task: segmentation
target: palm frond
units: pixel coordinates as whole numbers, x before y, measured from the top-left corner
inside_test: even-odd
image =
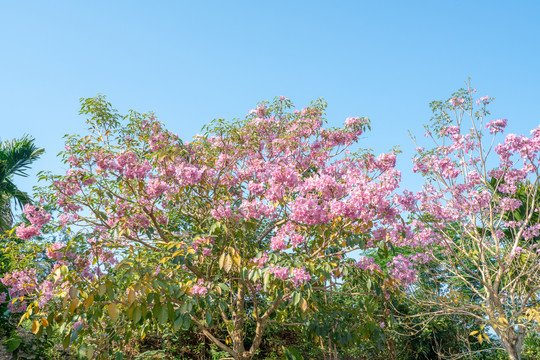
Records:
[[[13,222],[13,216],[10,199],[7,195],[0,195],[0,234],[11,229]]]
[[[26,172],[31,164],[36,160],[44,153],[44,149],[38,148],[34,143],[34,139],[28,136],[25,136],[19,139],[13,139],[0,143],[0,182],[3,182],[11,177],[15,175],[24,177],[28,176]]]
[[[27,193],[20,190],[15,185],[11,180],[8,179],[1,183],[0,184],[0,194],[6,196],[10,199],[14,200],[17,205],[22,208],[25,205],[32,202],[30,197]]]

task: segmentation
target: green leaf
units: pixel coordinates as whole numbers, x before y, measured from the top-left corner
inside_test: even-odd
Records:
[[[183,317],[183,328],[184,330],[188,330],[191,324],[191,317],[189,313],[185,313]]]
[[[228,285],[227,287],[227,285],[223,283],[219,283],[218,286],[219,287],[224,291],[227,292],[229,292],[230,289]]]
[[[296,306],[299,302],[301,298],[301,297],[300,293],[296,292],[294,292],[292,297],[293,305]]]
[[[136,325],[140,320],[142,315],[142,310],[141,306],[136,306],[134,310],[133,311],[133,320]]]
[[[157,315],[156,317],[156,312],[154,312],[156,318],[161,324],[165,324],[167,322],[168,318],[168,307],[164,305],[160,304],[159,305],[157,311]]]
[[[70,343],[70,336],[68,335],[66,336],[65,336],[62,342],[62,345],[64,349],[67,349],[69,347]]]
[[[288,348],[282,347],[283,353],[285,357],[285,359],[290,360],[304,360],[304,359],[301,355],[296,349],[292,348]]]
[[[181,315],[174,321],[173,325],[173,329],[175,330],[179,330],[182,327],[183,323],[184,316],[182,315]]]
[[[270,277],[270,272],[265,272],[264,276],[263,277],[263,285],[264,289],[267,289],[268,284]]]
[[[94,353],[94,347],[91,345],[89,345],[86,350],[86,355],[88,359],[93,359]]]
[[[5,341],[6,346],[6,350],[11,353],[18,349],[22,341],[22,340],[14,331],[11,336]]]

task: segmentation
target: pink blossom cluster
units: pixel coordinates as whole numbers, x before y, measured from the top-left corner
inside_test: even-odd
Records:
[[[76,331],[80,331],[81,329],[88,328],[88,326],[84,320],[80,320],[78,321],[73,323],[73,330]]]
[[[321,224],[329,221],[329,206],[321,201],[320,201],[318,197],[311,195],[304,197],[297,197],[291,205],[290,204],[292,213],[290,217],[292,220],[309,225]]]
[[[496,120],[490,121],[485,125],[486,129],[489,129],[490,134],[494,134],[499,132],[503,132],[507,125],[507,119],[498,119]]]
[[[46,254],[49,259],[56,259],[60,260],[64,257],[64,253],[59,251],[67,246],[68,245],[62,242],[56,242],[46,250]]]
[[[261,217],[266,218],[271,218],[275,217],[276,207],[271,205],[266,204],[258,200],[243,200],[239,211],[243,218],[248,219],[252,218],[256,219],[260,219]]]
[[[256,264],[259,269],[262,269],[269,259],[268,255],[265,251],[261,256],[260,258],[254,258],[253,257],[252,262]]]
[[[208,293],[208,289],[205,285],[204,287],[204,281],[203,279],[199,279],[197,283],[198,284],[193,285],[192,290],[191,288],[191,293],[196,296],[203,296]]]
[[[47,213],[41,208],[37,208],[27,203],[24,208],[24,212],[31,225],[27,226],[24,223],[16,228],[16,234],[19,238],[24,240],[28,240],[33,237],[41,235],[41,228],[50,221],[51,215]]]
[[[156,178],[148,180],[146,191],[150,198],[156,198],[165,194],[169,193],[171,190],[171,186],[161,179],[157,178]]]
[[[36,276],[36,270],[31,268],[23,270],[17,270],[4,275],[0,280],[1,283],[8,288],[9,298],[14,299],[34,294],[39,287],[39,283]],[[22,312],[26,310],[27,305],[25,301],[23,300],[15,302],[10,301],[7,306],[12,313]]]
[[[302,283],[310,281],[311,275],[303,268],[292,268],[292,277],[291,274],[291,270],[287,267],[272,266],[267,270],[271,273],[278,279],[283,280],[290,280],[296,288],[302,284]]]
[[[304,269],[306,268],[294,268],[293,271],[292,278],[291,276],[291,281],[295,287],[297,287],[306,282],[310,281],[311,277],[311,275]]]
[[[277,279],[284,280],[288,279],[290,275],[290,271],[289,268],[285,267],[283,267],[271,266],[268,271],[273,274],[274,274]]]
[[[22,224],[16,228],[16,233],[17,237],[24,240],[28,240],[32,238],[32,237],[39,236],[41,233],[40,229],[34,225],[26,226],[26,224]]]
[[[211,210],[211,216],[215,218],[215,219],[219,221],[235,217],[233,215],[232,207],[231,209],[231,204],[227,202],[220,202],[215,208]]]
[[[515,247],[515,248],[511,250],[509,254],[509,258],[512,259],[515,257],[520,255],[520,254],[525,252],[526,251],[522,248],[518,246]]]
[[[46,213],[43,208],[37,208],[27,203],[24,208],[24,213],[31,224],[36,226],[40,228],[49,222],[50,218],[51,218],[51,214]]]
[[[192,247],[195,252],[199,252],[201,249],[201,253],[205,256],[209,256],[210,255],[212,251],[212,247],[215,243],[213,238],[208,237],[199,237],[195,239],[194,239],[191,244]]]
[[[397,280],[401,282],[401,284],[406,285],[410,284],[416,281],[417,275],[417,271],[414,266],[413,261],[412,263],[408,257],[403,256],[403,254],[398,254],[392,261],[387,264],[389,271],[390,275]]]
[[[201,167],[198,167],[188,163],[180,163],[175,168],[175,179],[178,183],[179,186],[183,186],[196,184],[200,182],[206,174],[208,176],[212,176],[214,173],[214,171],[206,168],[205,166]]]
[[[480,98],[476,100],[476,103],[478,106],[482,104],[485,105],[489,104],[490,100],[489,102],[489,96],[485,95],[487,96],[480,97]]]
[[[361,257],[355,265],[359,268],[363,270],[367,270],[373,273],[374,271],[381,272],[381,269],[379,265],[375,263],[375,259],[372,257]]]
[[[448,101],[452,106],[457,107],[463,104],[466,101],[462,98],[459,98],[455,97],[453,98],[452,98]]]
[[[281,251],[287,249],[289,242],[294,247],[298,246],[298,245],[303,243],[306,239],[300,233],[296,232],[297,227],[294,223],[290,222],[282,226],[277,230],[275,235],[271,237],[271,242],[270,246],[272,250],[277,251]]]

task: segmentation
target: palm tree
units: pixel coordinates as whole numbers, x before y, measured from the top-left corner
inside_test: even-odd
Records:
[[[28,194],[18,189],[11,179],[15,176],[20,176],[24,177],[28,176],[26,172],[32,162],[38,159],[40,155],[44,153],[44,149],[38,148],[34,143],[34,139],[28,136],[25,136],[19,139],[13,139],[0,143],[0,230],[2,232],[11,228],[13,220],[12,206],[12,201],[21,208],[27,203],[31,203],[31,199]]]

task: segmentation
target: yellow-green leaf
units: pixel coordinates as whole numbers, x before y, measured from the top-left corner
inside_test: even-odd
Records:
[[[234,262],[237,266],[239,268],[241,268],[241,257],[235,252],[232,257],[232,258]]]
[[[232,259],[230,255],[228,254],[227,254],[224,261],[224,269],[227,273],[231,270],[232,264]]]
[[[117,306],[113,303],[110,303],[108,306],[107,311],[108,309],[108,313],[112,320],[114,321],[117,319],[118,315],[118,310]]]
[[[101,284],[98,288],[98,294],[101,296],[103,296],[106,290],[106,286],[105,284]]]
[[[77,297],[70,302],[69,311],[72,315],[75,311],[75,310],[79,303],[79,299]]]
[[[33,321],[31,332],[32,331],[35,335],[39,331],[40,325],[38,321],[36,320]]]
[[[70,297],[73,299],[75,299],[77,297],[78,291],[76,287],[70,287],[69,292]]]
[[[87,311],[90,305],[93,303],[94,299],[94,295],[92,294],[90,295],[89,295],[87,299],[86,299],[84,303],[85,309]]]
[[[306,300],[302,298],[300,301],[299,305],[302,311],[304,312],[308,309],[307,308],[308,305]]]
[[[220,257],[218,262],[220,270],[221,269],[224,267],[225,255],[226,255],[225,252],[223,252]]]
[[[134,293],[133,289],[129,289],[128,296],[128,300],[129,304],[132,304],[135,300],[135,291]]]
[[[87,347],[86,354],[88,359],[93,359],[94,355],[94,350],[93,345],[92,347],[91,345]]]

